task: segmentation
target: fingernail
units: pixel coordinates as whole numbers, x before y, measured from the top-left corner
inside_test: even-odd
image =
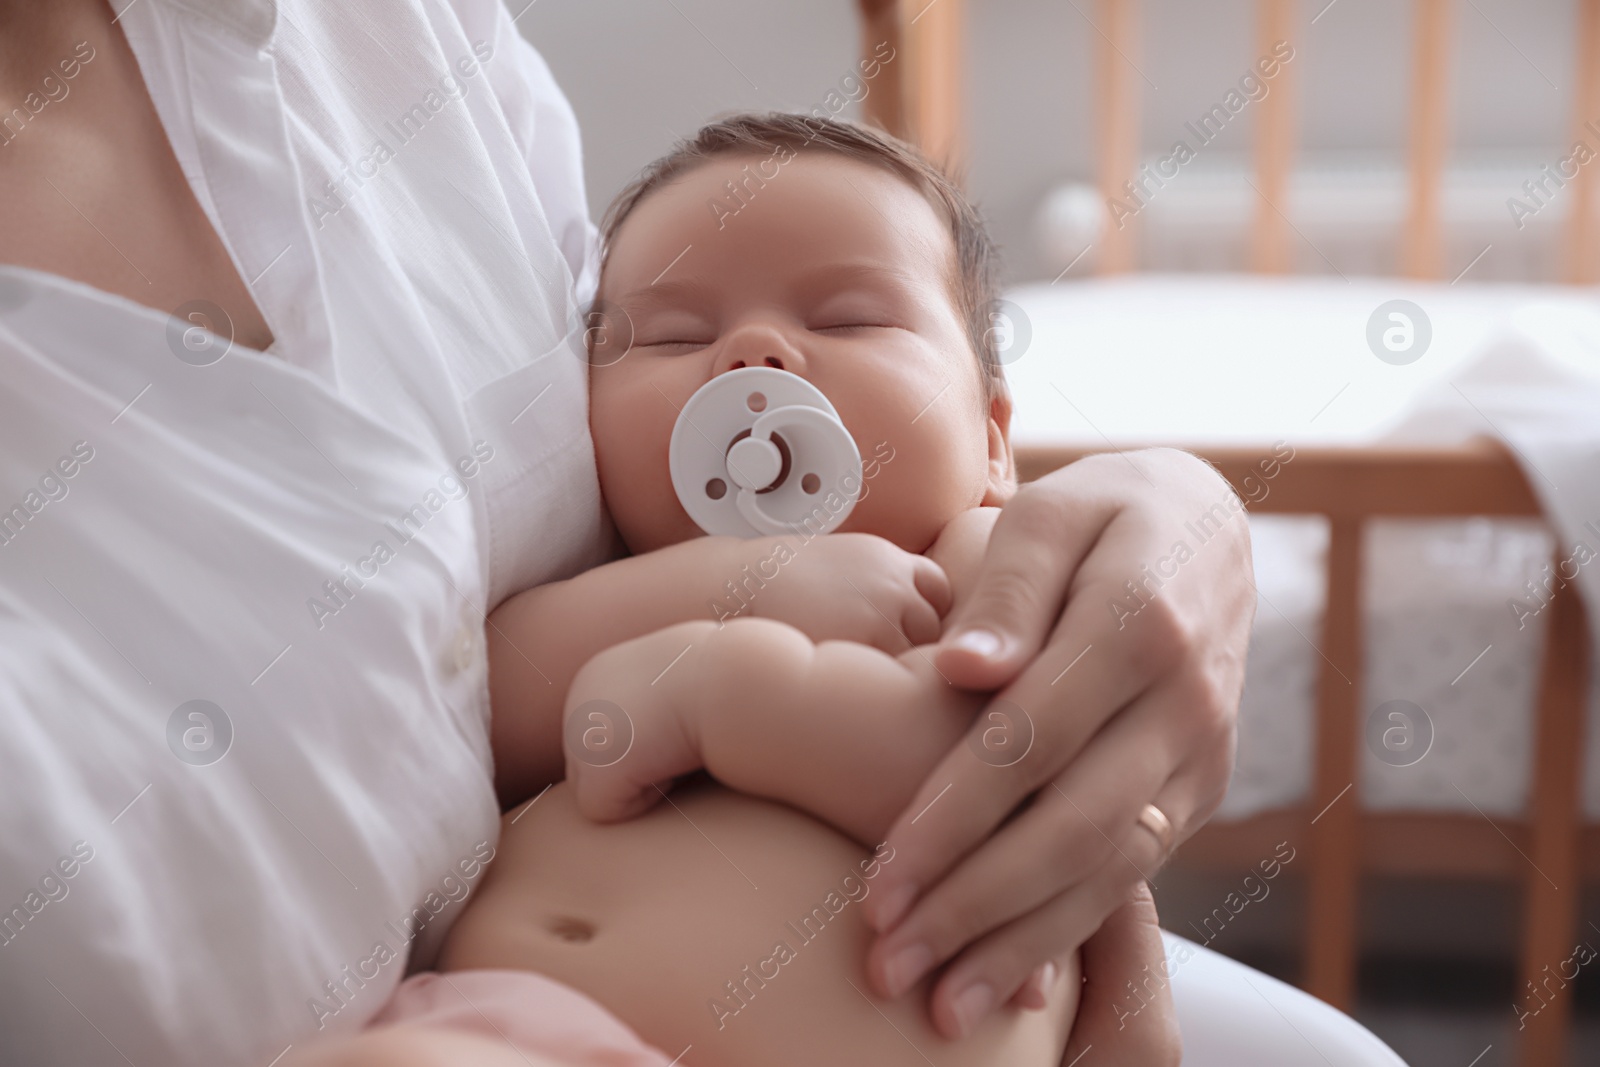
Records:
[[[1047,961],[1037,972],[1036,988],[1038,995],[1038,1002],[1028,1006],[1037,1009],[1041,1009],[1048,1006],[1048,998],[1059,976],[1059,969],[1055,961]]]
[[[882,933],[892,928],[907,912],[917,895],[917,886],[913,883],[907,883],[887,893],[878,909],[872,915],[870,923],[875,932]]]
[[[979,982],[969,987],[953,999],[952,1007],[960,1038],[965,1038],[988,1013],[993,1005],[994,995],[992,987],[986,983]]]
[[[885,967],[885,984],[891,998],[897,998],[917,982],[934,963],[932,950],[924,944],[916,944],[901,950],[890,958]]]
[[[988,659],[998,654],[1004,644],[998,635],[986,629],[970,629],[959,635],[953,642],[952,646]]]

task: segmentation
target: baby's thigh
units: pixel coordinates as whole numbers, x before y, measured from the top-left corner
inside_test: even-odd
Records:
[[[638,820],[605,826],[585,822],[559,785],[505,828],[497,862],[452,933],[443,958],[444,969],[508,967],[533,970],[577,988],[607,1007],[655,1047],[696,1067],[813,1067],[817,1064],[934,1067],[1057,1067],[1076,1001],[1077,982],[1057,982],[1054,1005],[1043,1012],[1001,1010],[966,1041],[952,1044],[938,1037],[926,1015],[927,984],[890,1003],[870,994],[862,967],[871,936],[859,908],[892,852],[870,853],[817,820],[786,807],[703,784],[682,790]]]

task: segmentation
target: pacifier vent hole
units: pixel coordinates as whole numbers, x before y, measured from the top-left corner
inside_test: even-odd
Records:
[[[705,490],[708,497],[714,500],[720,500],[725,496],[727,489],[727,484],[722,478],[712,478],[706,484]]]
[[[814,495],[819,491],[821,484],[821,479],[816,473],[806,473],[801,480],[801,487],[804,492],[809,495]]]
[[[761,412],[765,410],[767,406],[767,399],[763,393],[757,392],[752,392],[747,398],[747,407],[754,412]]]

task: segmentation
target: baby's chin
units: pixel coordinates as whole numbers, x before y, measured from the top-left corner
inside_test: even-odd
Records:
[[[920,503],[925,506],[907,506],[904,500],[891,500],[887,494],[875,500],[869,491],[834,532],[871,534],[886,539],[908,553],[923,554],[935,543],[945,527],[963,508],[947,514],[932,502],[937,495],[929,491]],[[707,536],[677,501],[659,503],[651,509],[613,508],[610,513],[621,538],[631,555],[641,555]],[[795,534],[804,542],[811,540],[817,534],[803,529]],[[616,498],[608,494],[608,501]]]
[[[631,554],[640,555],[707,536],[680,508],[675,508],[676,514],[669,513],[667,509],[662,509],[660,514],[649,516],[628,516],[620,519],[613,511],[613,518],[621,538]]]

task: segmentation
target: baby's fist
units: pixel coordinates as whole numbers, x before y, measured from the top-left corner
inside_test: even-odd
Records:
[[[672,697],[678,682],[695,670],[706,639],[718,629],[714,622],[681,623],[617,645],[596,654],[577,672],[569,689],[563,726],[566,777],[582,814],[599,822],[621,821],[640,815],[660,800],[675,778],[700,768],[700,756],[692,724],[683,720]]]
[[[870,645],[893,655],[938,640],[951,602],[950,584],[942,568],[930,558],[903,550],[886,539],[867,533],[834,533],[797,544],[790,539],[777,539],[771,558],[777,572],[749,589],[749,613],[795,626],[814,641],[847,640]]]

